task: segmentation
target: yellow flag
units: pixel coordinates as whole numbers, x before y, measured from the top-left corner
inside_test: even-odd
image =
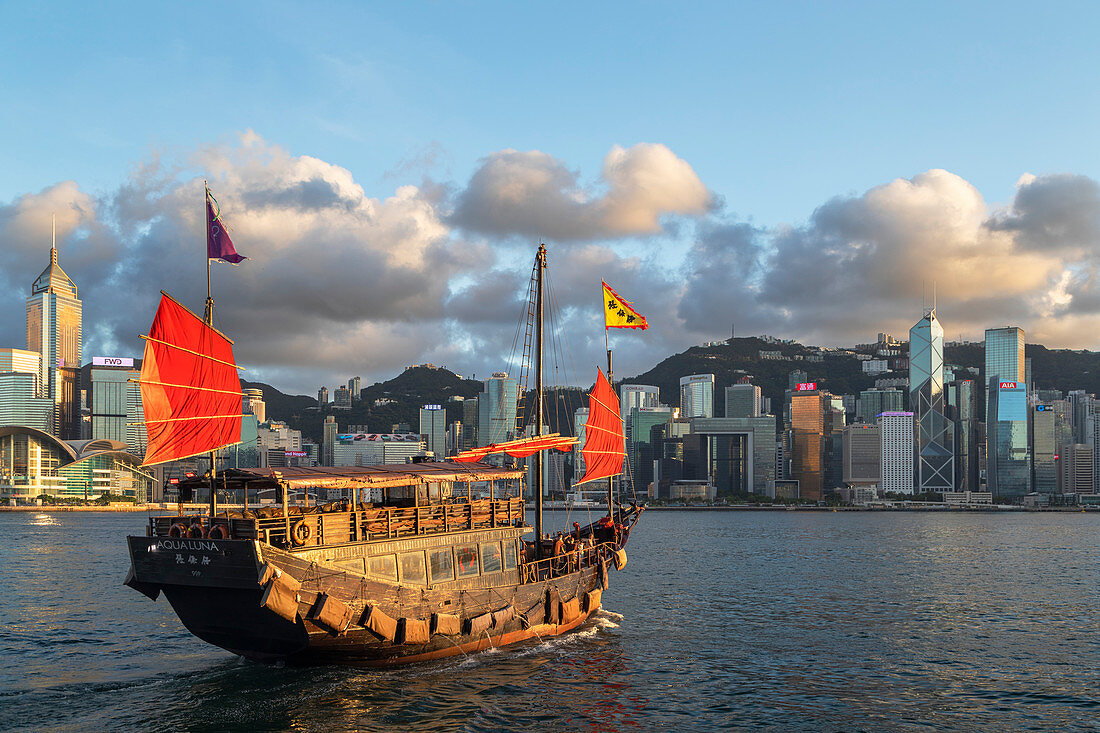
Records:
[[[645,317],[638,313],[629,302],[621,298],[607,283],[603,282],[603,295],[605,314],[605,329],[616,328],[625,328],[646,330],[648,326]]]

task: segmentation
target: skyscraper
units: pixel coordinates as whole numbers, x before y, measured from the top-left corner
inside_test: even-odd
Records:
[[[620,388],[620,408],[627,439],[631,436],[631,429],[630,420],[631,410],[635,408],[639,409],[656,407],[660,404],[659,399],[659,388],[655,386],[630,384],[623,384]]]
[[[1058,455],[1059,457],[1056,413],[1049,404],[1038,404],[1033,407],[1030,424],[1031,442],[1033,453],[1033,490],[1043,494],[1052,494],[1058,492]]]
[[[338,426],[335,416],[330,415],[325,417],[323,425],[323,444],[322,449],[323,453],[321,462],[323,466],[335,466],[335,448],[338,437]]]
[[[910,404],[915,420],[914,432],[917,488],[920,493],[952,491],[954,487],[954,425],[947,416],[943,390],[943,331],[933,307],[910,330],[909,378],[910,382]]]
[[[1024,332],[1018,326],[985,330],[985,382],[987,386],[987,481],[989,490],[997,496],[1011,498],[1022,497],[1031,491],[1031,466],[1027,427],[1028,417],[1024,354]]]
[[[955,491],[977,491],[979,487],[979,424],[978,415],[979,381],[967,379],[958,379],[945,384],[945,389],[948,417],[954,422],[955,458]]]
[[[881,458],[882,481],[881,486],[883,493],[913,494],[914,489],[914,462],[915,454],[913,449],[914,427],[913,412],[883,412],[879,417],[882,453]]]
[[[426,443],[427,449],[433,452],[436,460],[441,460],[446,454],[446,442],[447,436],[445,422],[446,418],[445,411],[441,405],[424,405],[419,412],[419,432]]]
[[[463,427],[462,436],[463,444],[462,449],[465,450],[477,447],[478,413],[478,397],[464,399],[462,402],[462,421]]]
[[[901,411],[904,406],[904,392],[895,388],[891,387],[884,389],[872,389],[864,390],[860,393],[856,412],[857,416],[856,421],[871,425],[877,425],[877,416],[883,412],[894,412]]]
[[[681,408],[680,417],[688,419],[696,417],[714,417],[714,386],[715,378],[714,374],[698,374],[680,378]]]
[[[350,398],[352,402],[358,402],[360,398],[361,386],[361,378],[358,376],[349,379],[347,386],[350,394]]]
[[[479,446],[485,446],[506,441],[513,437],[516,431],[516,417],[518,398],[518,382],[503,372],[495,372],[484,384],[484,390],[478,398],[478,419],[477,440]]]
[[[26,319],[27,349],[41,354],[39,377],[41,397],[51,399],[55,404],[52,431],[63,439],[79,438],[79,432],[75,436],[72,416],[63,421],[63,406],[76,404],[77,377],[81,364],[82,334],[82,304],[77,295],[77,287],[58,264],[58,254],[55,246],[50,249],[50,263],[34,282],[26,302]]]
[[[327,407],[329,400],[329,392],[327,387],[323,386],[318,389],[318,404],[321,409]]]
[[[799,496],[811,500],[820,500],[824,498],[825,449],[825,413],[828,407],[822,393],[815,390],[803,390],[792,393],[791,398],[790,478],[799,481]]]
[[[725,417],[760,417],[763,413],[763,399],[761,390],[759,386],[750,384],[736,384],[725,388]]]

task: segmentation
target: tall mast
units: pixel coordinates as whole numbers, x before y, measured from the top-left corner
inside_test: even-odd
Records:
[[[614,520],[613,498],[614,476],[609,476],[607,480],[608,482],[607,490],[608,512],[610,518]],[[607,350],[608,364],[607,376],[609,384],[614,388],[612,361],[612,351],[609,347]]]
[[[209,326],[213,327],[213,317],[214,303],[211,290],[211,261],[209,255],[209,240],[211,223],[209,219],[209,200],[210,194],[206,179],[204,182],[205,197],[204,202],[204,217],[206,221],[207,237],[208,241],[206,262],[207,276],[207,296],[205,305],[204,322]],[[209,510],[211,518],[215,516],[217,511],[216,490],[216,451],[210,451],[211,466],[210,479],[210,495]]]
[[[541,436],[544,431],[543,363],[544,340],[543,333],[544,299],[543,295],[544,275],[546,264],[546,249],[544,244],[540,243],[536,258],[536,317],[535,321],[536,371],[536,435]],[[545,468],[542,450],[535,453],[536,493],[536,547],[541,556],[541,541],[543,536],[542,501]]]

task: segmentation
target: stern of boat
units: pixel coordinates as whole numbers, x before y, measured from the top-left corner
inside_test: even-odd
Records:
[[[189,631],[203,640],[237,654],[262,661],[280,659],[300,651],[308,645],[308,635],[301,621],[291,622],[261,606],[263,561],[261,542],[250,540],[131,536],[127,538],[132,567],[125,584],[155,600],[162,591]]]

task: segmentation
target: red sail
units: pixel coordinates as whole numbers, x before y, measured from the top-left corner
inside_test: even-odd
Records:
[[[161,463],[208,452],[240,442],[242,407],[241,388],[230,340],[162,291],[162,298],[146,341],[140,378],[140,384],[148,441],[144,465]]]
[[[576,438],[561,436],[557,434],[552,434],[494,444],[465,451],[452,457],[455,462],[476,462],[493,453],[505,453],[510,456],[520,458],[527,457],[541,450],[555,449],[564,452],[569,451],[576,442]]]
[[[625,453],[625,440],[619,399],[602,371],[598,369],[597,381],[593,390],[590,394],[589,414],[585,428],[585,444],[582,451],[587,473],[576,483],[582,483],[621,474]]]

